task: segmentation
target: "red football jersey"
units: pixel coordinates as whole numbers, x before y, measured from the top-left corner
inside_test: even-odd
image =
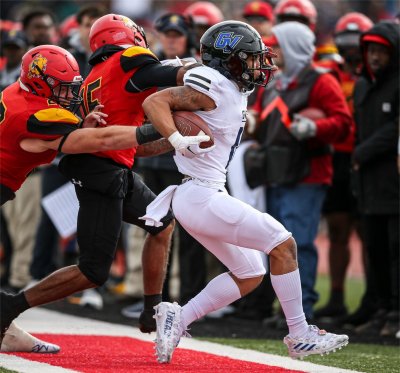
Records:
[[[99,104],[105,105],[103,111],[108,115],[107,120],[107,126],[114,125],[141,126],[144,120],[144,112],[142,108],[142,103],[148,96],[156,91],[156,87],[137,92],[131,92],[127,90],[127,86],[137,70],[145,64],[158,62],[157,57],[149,50],[145,48],[136,46],[117,52],[105,60],[95,65],[85,80],[81,90],[81,95],[83,98],[83,109],[86,114],[92,110]],[[113,159],[116,163],[124,165],[130,168],[133,166],[136,147],[122,150],[114,150],[94,153],[99,156]]]
[[[18,81],[5,89],[0,95],[0,183],[8,187],[14,192],[20,188],[29,173],[35,168],[40,165],[49,163],[55,158],[57,151],[50,150],[39,153],[32,153],[24,151],[20,146],[20,141],[26,138],[37,138],[45,140],[50,140],[55,139],[76,129],[80,122],[80,119],[69,111],[54,103],[45,98],[40,97],[26,91],[21,88]]]

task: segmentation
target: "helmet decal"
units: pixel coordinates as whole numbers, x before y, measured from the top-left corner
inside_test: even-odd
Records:
[[[216,49],[222,49],[223,53],[231,53],[243,37],[242,35],[236,35],[235,36],[233,32],[220,32],[217,37],[215,41],[214,46]]]
[[[132,28],[132,27],[136,27],[136,24],[129,18],[125,16],[121,16],[121,19],[126,26]]]
[[[29,65],[28,69],[28,73],[27,75],[29,79],[35,78],[42,78],[43,80],[43,74],[46,70],[47,66],[47,58],[44,57],[40,54],[38,54]]]

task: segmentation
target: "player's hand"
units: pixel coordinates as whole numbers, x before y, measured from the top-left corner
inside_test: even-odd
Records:
[[[97,105],[92,112],[89,113],[86,117],[82,125],[82,128],[92,128],[96,127],[100,125],[105,125],[108,123],[103,119],[109,116],[105,113],[100,112],[102,111],[100,110],[104,108],[104,105]]]
[[[315,136],[317,132],[317,128],[316,123],[312,120],[301,115],[297,114],[294,115],[294,120],[291,124],[289,129],[293,136],[297,138],[297,139],[301,141],[302,140],[308,139]]]
[[[182,151],[181,152],[182,155],[187,158],[201,157],[205,155],[207,153],[211,151],[215,148],[215,145],[205,148],[200,148],[198,143],[195,145],[190,145],[185,149]]]
[[[210,148],[202,149],[198,146],[202,142],[206,142],[210,140],[210,137],[206,135],[192,136],[183,136],[177,131],[169,136],[168,140],[175,149],[175,150],[179,152],[183,155],[189,157],[189,154],[192,154],[194,156],[204,153],[208,152]]]
[[[168,59],[160,61],[163,66],[171,66],[175,67],[186,66],[197,63],[197,61],[195,58],[191,57],[181,59],[178,57],[174,58],[176,59]]]

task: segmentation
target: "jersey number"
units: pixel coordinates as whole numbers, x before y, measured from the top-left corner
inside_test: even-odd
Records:
[[[98,105],[99,105],[99,101],[98,99],[93,97],[93,95],[94,91],[100,88],[101,84],[101,80],[102,78],[101,77],[96,80],[88,84],[81,89],[80,94],[83,100],[83,104],[82,107],[85,117],[90,112]]]
[[[3,101],[3,92],[1,92],[0,97],[0,124],[2,124],[5,119],[6,109],[6,107]]]
[[[240,127],[238,132],[237,135],[235,142],[232,146],[230,152],[229,158],[227,164],[225,168],[227,169],[231,161],[232,160],[236,150],[240,143],[241,139],[244,129],[244,127]]]

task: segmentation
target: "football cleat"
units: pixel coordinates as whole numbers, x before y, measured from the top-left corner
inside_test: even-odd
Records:
[[[284,338],[284,342],[288,348],[289,356],[293,358],[301,358],[311,355],[320,354],[321,356],[325,354],[327,355],[331,352],[334,352],[338,349],[340,349],[348,344],[350,338],[346,335],[337,335],[320,329],[314,325],[309,325],[307,333],[303,336],[301,338],[293,337],[289,335]]]
[[[169,363],[171,360],[173,352],[180,342],[181,335],[190,336],[186,331],[182,319],[182,308],[176,303],[162,302],[154,307],[155,311],[154,317],[156,321],[157,329],[157,333],[155,343],[156,354],[158,362],[163,363]]]
[[[0,352],[21,352],[44,353],[57,353],[60,351],[60,347],[57,345],[43,341],[35,337],[21,329],[13,322],[9,327],[6,332],[2,342]]]

